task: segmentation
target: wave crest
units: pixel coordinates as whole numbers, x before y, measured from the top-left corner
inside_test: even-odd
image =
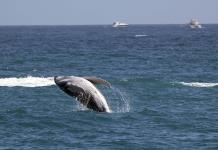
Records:
[[[207,83],[193,82],[180,82],[178,83],[186,86],[197,87],[213,87],[218,86],[218,83]]]

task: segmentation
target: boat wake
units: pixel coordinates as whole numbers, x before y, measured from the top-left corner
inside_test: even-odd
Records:
[[[207,83],[193,82],[179,82],[177,83],[181,84],[185,86],[196,87],[213,87],[218,86],[218,83]]]
[[[19,86],[20,87],[37,87],[50,86],[55,85],[53,77],[36,77],[28,76],[26,77],[22,77],[18,78],[14,77],[8,78],[0,78],[0,86],[13,87]]]

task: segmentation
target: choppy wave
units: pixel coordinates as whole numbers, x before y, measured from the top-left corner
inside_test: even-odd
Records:
[[[213,87],[218,86],[218,83],[207,83],[193,82],[178,82],[178,83],[186,86],[197,87]]]
[[[19,78],[14,77],[8,78],[0,78],[0,86],[15,87],[15,86],[26,87],[35,87],[50,86],[55,84],[54,81],[53,77],[36,77],[29,76],[25,77],[21,77]]]

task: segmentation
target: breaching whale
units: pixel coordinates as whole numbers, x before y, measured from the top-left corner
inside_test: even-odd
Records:
[[[98,90],[94,84],[102,84],[108,87],[111,87],[111,84],[105,80],[95,77],[86,77],[68,76],[58,76],[54,77],[54,79],[55,83],[59,86],[59,88],[69,95],[76,98],[78,101],[88,108],[99,112],[111,112],[106,100],[102,93]]]

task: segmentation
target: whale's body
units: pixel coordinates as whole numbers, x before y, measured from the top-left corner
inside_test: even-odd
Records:
[[[106,100],[102,93],[96,88],[94,84],[103,84],[110,87],[110,83],[102,79],[94,77],[86,77],[68,76],[59,76],[54,78],[55,83],[65,92],[71,96],[74,97],[81,103],[88,108],[99,112],[111,112]]]

